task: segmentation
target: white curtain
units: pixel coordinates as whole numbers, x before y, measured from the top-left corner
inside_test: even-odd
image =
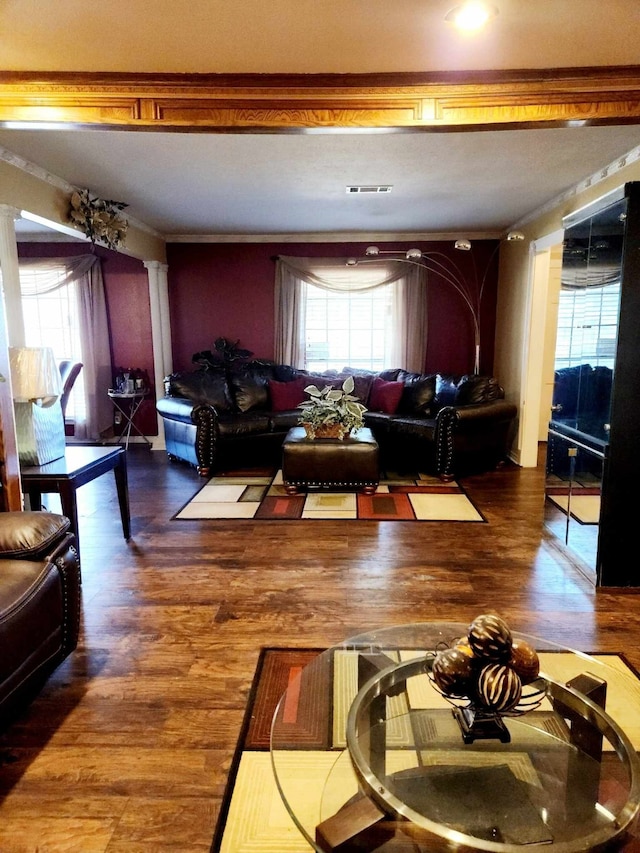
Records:
[[[79,379],[83,380],[87,407],[86,420],[75,423],[75,437],[85,440],[98,440],[101,434],[111,426],[112,407],[106,391],[112,385],[112,372],[109,339],[108,319],[100,258],[93,255],[83,255],[65,258],[38,259],[19,259],[20,270],[29,271],[29,276],[21,277],[21,291],[23,296],[47,293],[75,282],[80,330],[80,339],[83,367]]]
[[[427,317],[426,294],[426,269],[419,265],[411,265],[391,260],[364,261],[356,265],[349,265],[346,258],[305,258],[280,256],[276,261],[275,296],[275,358],[277,362],[303,368],[305,359],[306,284],[337,292],[371,289],[393,284],[393,313],[392,346],[389,355],[390,367],[400,367],[413,372],[422,372],[425,366]]]

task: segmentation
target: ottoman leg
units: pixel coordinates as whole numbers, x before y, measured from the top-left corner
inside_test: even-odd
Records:
[[[298,492],[297,486],[295,484],[287,483],[285,485],[285,490],[288,495],[296,495]]]
[[[369,496],[375,494],[376,490],[376,486],[374,485],[367,485],[363,487],[363,494]]]

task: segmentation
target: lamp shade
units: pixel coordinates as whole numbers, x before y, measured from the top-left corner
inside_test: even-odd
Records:
[[[9,347],[11,376],[14,400],[18,402],[36,402],[44,407],[52,405],[62,392],[62,385],[60,372],[52,348],[40,347]]]

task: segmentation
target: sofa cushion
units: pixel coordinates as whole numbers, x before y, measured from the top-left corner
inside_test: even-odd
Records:
[[[360,368],[356,368],[345,366],[340,372],[345,375],[360,376],[369,376],[373,379],[377,374],[377,372],[369,369]]]
[[[457,388],[459,377],[449,374],[437,374],[435,390],[434,403],[437,410],[445,406],[452,406],[456,404],[457,394]]]
[[[395,381],[386,381],[377,376],[373,381],[368,404],[368,410],[376,412],[383,412],[389,414],[394,414],[397,410],[404,388],[404,383]]]
[[[218,412],[231,411],[233,406],[225,373],[222,369],[209,369],[190,372],[172,374],[168,379],[169,392],[171,396],[189,399],[196,404],[207,404],[213,406]]]
[[[13,557],[25,559],[42,558],[49,553],[51,545],[60,540],[61,536],[69,530],[70,522],[68,518],[59,514],[43,511],[33,512],[14,511],[0,513],[0,555],[4,558]]]
[[[302,374],[305,381],[305,387],[309,385],[314,385],[321,390],[326,386],[335,387],[340,387],[343,380],[339,377],[335,371],[328,371],[320,374],[309,372],[305,372]]]
[[[435,433],[435,420],[422,417],[396,416],[390,425],[391,433],[395,438],[406,439],[413,438],[424,439],[428,441],[433,441]]]
[[[418,375],[404,380],[404,389],[397,412],[401,414],[431,416],[433,412],[436,386],[436,375]]]
[[[494,377],[479,375],[465,375],[460,378],[457,387],[456,405],[469,405],[497,400],[503,396],[503,392],[497,381]]]
[[[359,402],[368,407],[370,398],[371,391],[375,377],[375,374],[366,375],[362,374],[352,376],[354,383],[354,389],[352,393],[353,396],[357,397]],[[342,376],[342,382],[346,378],[346,374]]]
[[[370,427],[376,436],[383,435],[387,433],[394,421],[396,416],[380,412],[367,411],[364,415],[364,420],[365,426]]]
[[[554,415],[554,419],[570,420],[576,418],[578,411],[578,399],[583,395],[593,373],[593,367],[589,364],[581,364],[556,370],[554,376],[553,401],[554,407],[560,407]]]
[[[302,374],[302,371],[289,365],[271,364],[272,377],[275,381],[288,382],[296,378]]]
[[[303,389],[309,384],[304,377],[299,377],[288,382],[281,382],[274,380],[270,380],[268,384],[270,401],[270,408],[272,412],[277,412],[295,409],[299,406],[301,402],[308,398]]]
[[[268,412],[256,411],[251,411],[240,416],[232,414],[228,414],[220,416],[217,421],[219,436],[223,438],[233,438],[244,437],[250,435],[258,435],[270,432],[270,420]]]
[[[394,368],[392,369],[386,369],[378,373],[378,376],[382,379],[386,381],[395,381],[399,379],[399,374],[402,372],[400,368]]]
[[[275,372],[275,364],[260,362],[249,362],[240,366],[231,373],[229,381],[231,395],[236,408],[240,412],[247,412],[254,409],[267,411],[270,405],[268,386],[269,381],[276,379]]]
[[[321,374],[316,374],[312,373],[304,374],[307,380],[305,386],[310,385],[314,385],[321,390],[327,386],[335,388],[342,388],[343,383],[347,377],[351,377],[354,382],[354,388],[352,395],[358,398],[358,401],[367,407],[370,391],[375,375],[374,373],[359,373],[326,371]]]
[[[274,411],[269,414],[270,432],[275,433],[279,433],[286,432],[293,427],[301,426],[299,422],[301,410],[296,408],[286,411]]]

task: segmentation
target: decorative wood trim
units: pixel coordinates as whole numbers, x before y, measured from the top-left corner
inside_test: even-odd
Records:
[[[298,131],[337,128],[357,130],[367,128],[420,130],[441,130],[561,126],[576,122],[592,124],[640,123],[640,65],[620,67],[428,74],[332,75],[169,75],[70,73],[0,72],[0,125],[7,122],[53,122],[84,127],[211,131]]]

